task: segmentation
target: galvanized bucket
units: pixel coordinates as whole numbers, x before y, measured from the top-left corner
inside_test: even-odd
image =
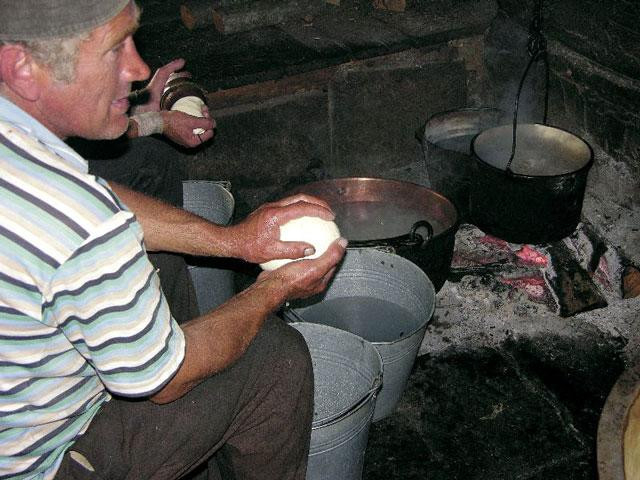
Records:
[[[300,331],[307,343],[313,364],[314,378],[314,415],[306,480],[361,480],[363,465],[369,430],[375,408],[376,396],[381,384],[383,372],[383,362],[377,350],[368,342],[357,336],[345,331],[327,326],[309,323],[291,323],[293,327]]]
[[[426,121],[422,138],[422,147],[431,188],[440,193],[453,202],[462,221],[467,221],[469,210],[469,190],[472,179],[473,159],[471,152],[471,142],[474,136],[484,130],[501,124],[505,115],[503,111],[489,107],[467,108],[436,113]]]
[[[435,293],[433,285],[424,272],[418,266],[401,256],[372,249],[349,249],[342,264],[325,293],[321,296],[297,302],[284,314],[289,319],[322,324],[342,329],[359,336],[372,343],[381,355],[385,373],[383,385],[377,399],[374,421],[380,420],[394,412],[404,390],[414,362],[425,334],[426,328],[435,308]]]
[[[232,219],[235,203],[234,197],[229,190],[229,182],[194,180],[183,181],[183,208],[212,222],[222,225],[228,225]],[[223,262],[216,259],[190,259],[188,268],[195,290],[200,313],[203,314],[215,308],[230,298],[235,294],[234,275],[233,270],[224,267]]]

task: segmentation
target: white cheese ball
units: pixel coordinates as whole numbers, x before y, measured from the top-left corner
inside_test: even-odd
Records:
[[[331,243],[340,237],[340,233],[336,224],[332,221],[324,220],[318,217],[304,216],[292,220],[280,226],[280,240],[285,241],[301,241],[306,242],[314,246],[315,250],[314,254],[302,258],[309,259],[317,258],[325,252]],[[292,261],[300,259],[276,259],[260,264],[263,270],[273,270]]]
[[[201,99],[195,96],[186,96],[178,100],[172,105],[171,110],[177,110],[192,116],[199,117],[203,117],[202,108],[205,104]],[[197,128],[192,131],[196,136],[205,132],[205,130],[201,128]]]

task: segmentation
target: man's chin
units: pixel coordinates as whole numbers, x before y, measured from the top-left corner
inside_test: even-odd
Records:
[[[129,118],[125,114],[119,118],[113,120],[100,131],[93,132],[92,138],[84,137],[88,139],[99,140],[107,140],[119,138],[121,136],[127,131],[129,123]]]

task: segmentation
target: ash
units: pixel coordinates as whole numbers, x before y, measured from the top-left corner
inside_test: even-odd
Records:
[[[599,235],[596,227],[588,223],[581,223],[574,234],[551,246],[535,246],[509,243],[486,234],[473,225],[462,224],[456,235],[456,241],[450,277],[436,297],[436,310],[421,347],[420,354],[436,355],[452,348],[475,349],[482,347],[498,347],[509,339],[516,340],[520,337],[537,337],[550,335],[575,339],[584,335],[604,335],[619,340],[624,346],[625,361],[632,363],[640,359],[640,328],[640,298],[622,299],[621,278],[623,266],[630,263],[618,247]],[[556,282],[559,276],[591,283],[590,287],[595,298],[588,298],[569,313],[561,311],[562,296],[571,295],[564,288],[572,289],[576,286]],[[560,245],[566,255],[559,261],[550,251],[557,250]],[[576,271],[561,271],[568,265]]]

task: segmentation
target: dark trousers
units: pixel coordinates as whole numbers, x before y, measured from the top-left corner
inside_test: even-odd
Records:
[[[115,140],[93,141],[75,138],[69,139],[67,143],[89,161],[89,172],[110,181],[115,181],[132,189],[160,199],[175,206],[182,207],[182,181],[187,177],[182,159],[178,155],[176,150],[164,140],[153,137],[144,137],[133,139],[129,139],[123,136]]]
[[[181,477],[219,451],[218,459],[227,478],[272,480],[305,479],[313,406],[313,372],[306,343],[299,333],[275,317],[270,317],[265,323],[245,354],[231,367],[205,381],[182,398],[165,405],[156,405],[149,401],[114,398],[103,407],[86,432],[65,455],[56,479],[173,479]],[[74,458],[72,452],[83,454],[93,468],[93,473]]]

